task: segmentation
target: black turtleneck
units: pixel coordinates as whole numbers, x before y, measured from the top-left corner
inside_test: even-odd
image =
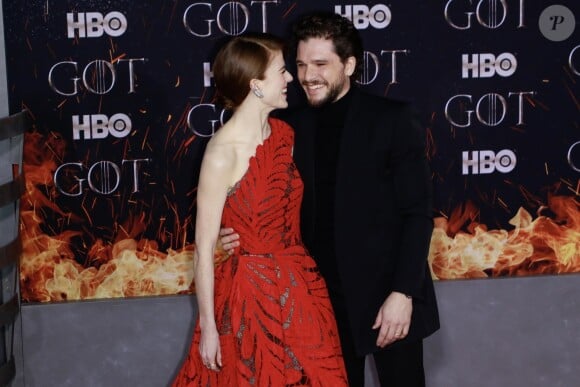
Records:
[[[334,225],[336,177],[337,166],[342,134],[353,93],[351,88],[348,93],[336,102],[328,104],[316,109],[317,115],[317,124],[315,140],[315,202],[315,237],[313,252],[322,274],[325,278],[330,292],[336,292],[341,293],[335,251],[335,229]]]

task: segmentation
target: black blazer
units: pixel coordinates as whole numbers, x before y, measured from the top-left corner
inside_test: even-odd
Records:
[[[425,134],[416,114],[408,104],[370,95],[355,89],[343,132],[338,160],[335,205],[335,246],[339,273],[345,296],[345,300],[357,353],[361,355],[381,350],[375,345],[378,331],[371,329],[380,307],[391,291],[398,291],[413,296],[413,312],[409,335],[401,342],[425,338],[439,328],[438,310],[427,259],[433,225],[431,177],[425,154]],[[295,130],[294,158],[305,187],[301,216],[302,234],[306,248],[313,242],[315,193],[314,138],[316,119],[312,108],[304,107],[299,109],[286,111],[281,115]]]

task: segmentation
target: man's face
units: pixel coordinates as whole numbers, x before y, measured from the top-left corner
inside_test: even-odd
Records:
[[[308,40],[300,41],[297,48],[297,57],[296,59],[298,79],[306,94],[308,101],[311,106],[321,106],[327,103],[331,103],[339,99],[347,93],[350,87],[350,76],[354,70],[354,66],[356,62],[354,57],[350,57],[343,63],[340,58],[335,52],[333,43],[330,39],[316,38],[309,38]]]

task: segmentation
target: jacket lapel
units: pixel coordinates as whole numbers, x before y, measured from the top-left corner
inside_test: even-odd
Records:
[[[357,174],[358,163],[356,161],[365,151],[364,147],[365,129],[362,123],[363,118],[361,115],[361,101],[362,96],[359,90],[355,88],[353,92],[352,100],[347,113],[345,124],[343,129],[339,153],[337,162],[336,199],[336,206],[337,210],[342,209],[340,203],[344,203],[342,200],[345,192],[349,191],[348,187],[352,183],[351,179]]]
[[[315,144],[316,118],[313,109],[307,108],[294,115],[287,121],[294,127],[295,133],[294,160],[304,184],[304,194],[301,209],[301,222],[302,234],[304,241],[307,246],[311,245],[314,230],[315,212]]]

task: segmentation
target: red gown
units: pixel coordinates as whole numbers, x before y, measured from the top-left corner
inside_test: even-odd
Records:
[[[301,241],[299,218],[303,189],[303,184],[292,158],[293,130],[281,120],[270,118],[271,134],[256,150],[256,154],[250,159],[248,170],[228,195],[223,209],[222,226],[234,228],[240,236],[240,246],[228,260],[215,269],[215,313],[220,339],[223,366],[220,372],[210,371],[202,363],[199,351],[200,330],[198,321],[188,356],[174,382],[173,387],[196,386],[258,386],[346,386],[347,382],[335,320],[325,284],[314,261],[308,254]]]

